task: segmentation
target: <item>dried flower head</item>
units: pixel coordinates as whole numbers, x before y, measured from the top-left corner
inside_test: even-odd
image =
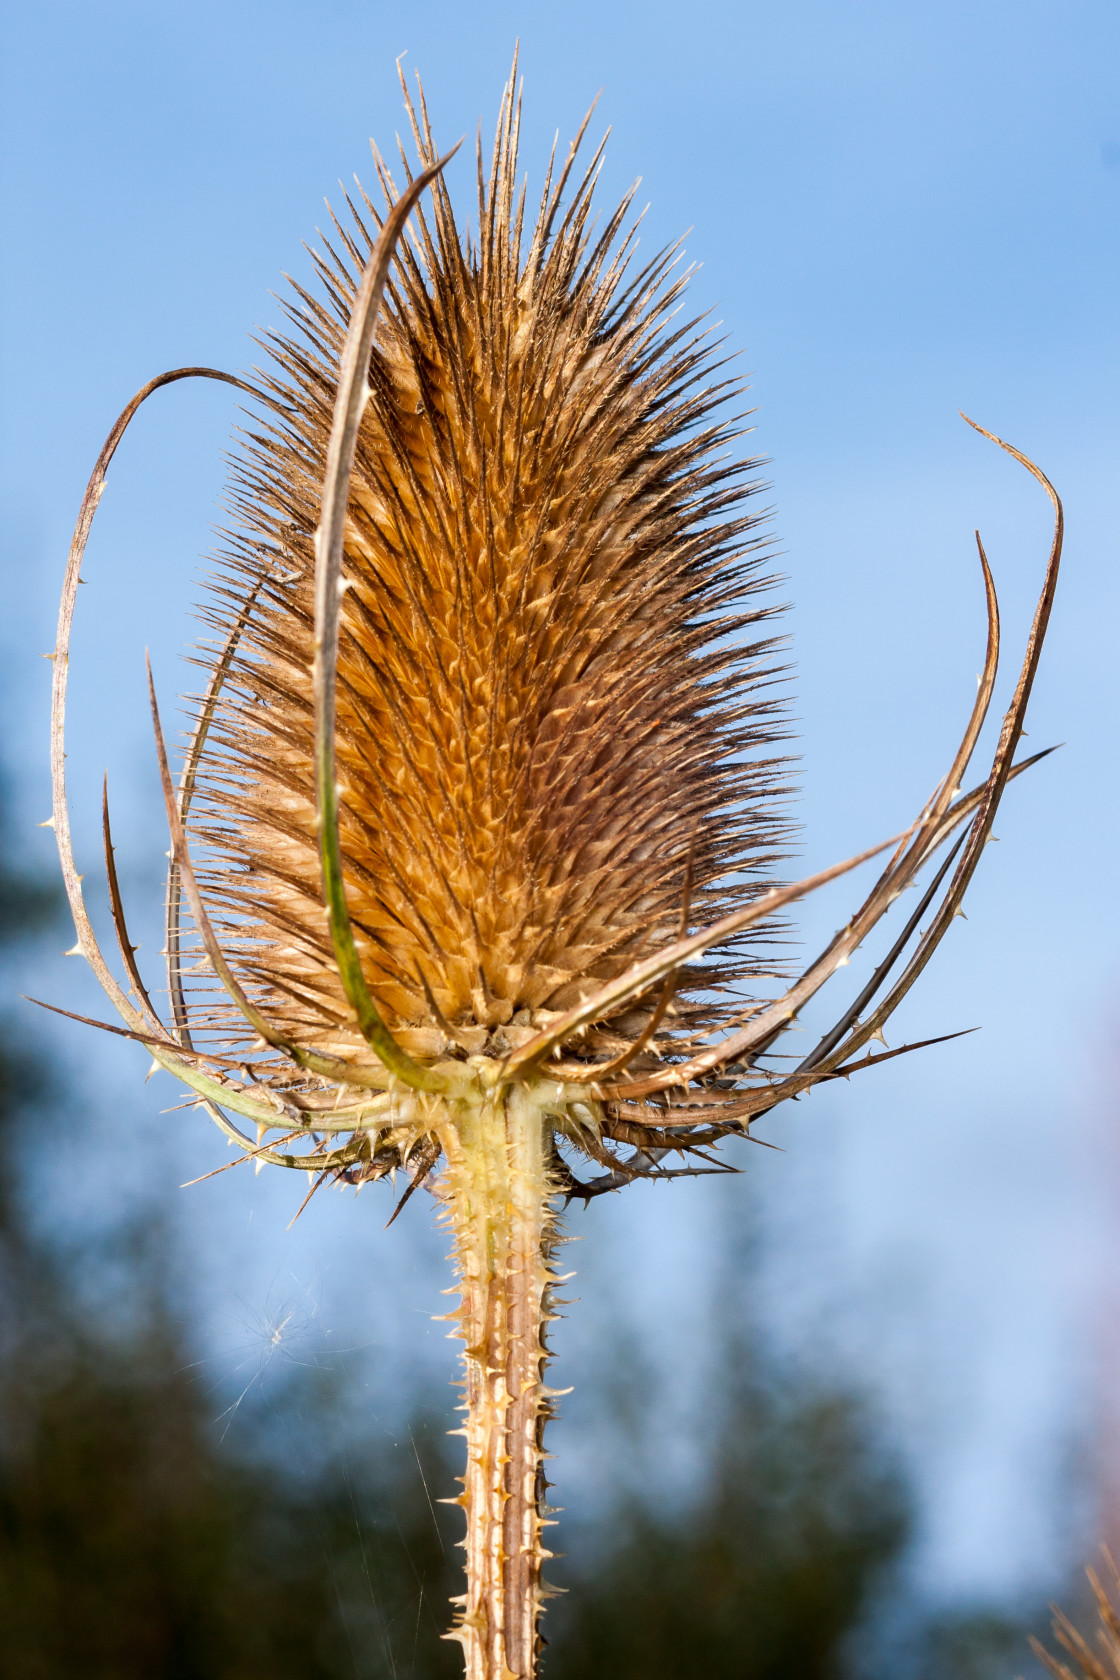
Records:
[[[458,227],[423,104],[409,110],[420,168],[401,193],[375,153],[385,210],[360,195],[317,259],[320,295],[297,290],[290,335],[268,341],[272,370],[250,383],[206,369],[176,369],[140,391],[108,438],[83,503],[65,586],[55,670],[55,823],[79,944],[126,1023],[251,1158],[358,1184],[400,1171],[438,1196],[455,1239],[465,1351],[468,1585],[457,1630],[472,1680],[535,1673],[544,1520],[541,1435],[550,1400],[543,1381],[557,1198],[591,1197],[635,1179],[732,1170],[708,1151],[789,1096],[903,1052],[868,1051],[959,910],[1013,764],[1058,572],[1061,508],[1044,476],[1007,444],[1054,500],[1055,542],[1022,671],[989,773],[971,792],[961,789],[994,690],[999,640],[995,591],[981,546],[989,641],[978,696],[951,767],[904,835],[789,887],[768,884],[785,843],[780,728],[753,463],[728,454],[741,429],[721,416],[730,386],[708,336],[676,315],[685,283],[674,248],[639,266],[628,197],[597,233],[590,212],[601,148],[577,178],[579,135],[530,223],[516,179],[520,98],[510,79],[488,175],[480,162],[477,234]],[[204,610],[218,637],[176,788],[151,696],[172,842],[168,897],[169,1023],[154,1008],[127,937],[105,809],[106,870],[128,990],[116,981],[92,934],[70,848],[62,738],[69,630],[81,557],[109,461],[134,411],[157,387],[192,374],[224,379],[252,395],[260,416],[240,455],[232,497],[237,526]],[[890,858],[862,906],[793,985],[772,996],[774,917],[796,899],[883,850]],[[863,991],[794,1066],[776,1057],[785,1030],[931,860],[949,848],[913,913]]]
[[[508,98],[474,243],[464,242],[442,180],[433,181],[431,222],[418,206],[415,242],[400,241],[370,364],[343,532],[336,716],[342,871],[361,969],[396,1042],[418,1059],[518,1050],[635,961],[674,942],[687,886],[695,919],[708,923],[755,898],[779,837],[772,759],[771,642],[749,641],[773,610],[754,601],[761,582],[749,463],[725,458],[734,431],[715,415],[723,396],[706,343],[672,320],[684,286],[669,251],[632,275],[627,198],[596,237],[589,226],[596,157],[562,209],[574,152],[526,233],[516,188],[517,112]],[[243,521],[210,613],[223,643],[251,600],[199,766],[201,833],[218,861],[202,888],[247,992],[293,1040],[368,1064],[369,1054],[339,974],[323,907],[314,772],[315,546],[340,356],[378,216],[364,200],[317,260],[323,298],[300,296],[292,336],[269,343],[279,373],[264,384],[281,414],[241,459],[234,499]],[[741,983],[754,965],[729,942],[719,966],[696,971],[664,1013],[657,1049],[691,1042],[721,1016],[704,992]],[[652,1068],[653,1048],[634,1049],[654,1007],[644,996],[610,1005],[574,1042],[584,1062],[626,1050]],[[222,1036],[245,1026],[227,1000],[214,1023]],[[426,124],[416,135],[424,167],[436,157]],[[378,159],[388,202],[397,195]]]

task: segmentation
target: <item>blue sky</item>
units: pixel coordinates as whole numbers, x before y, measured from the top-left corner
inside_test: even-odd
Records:
[[[817,867],[902,827],[942,773],[973,694],[984,629],[971,530],[981,526],[1003,597],[1009,662],[1024,634],[1048,543],[1047,505],[1029,479],[956,417],[960,407],[1037,458],[1065,496],[1070,527],[1065,575],[1033,710],[1030,745],[1068,744],[1010,795],[968,910],[899,1026],[909,1037],[981,1024],[983,1032],[801,1105],[771,1128],[786,1156],[756,1153],[772,1230],[774,1317],[819,1331],[886,1388],[928,1494],[921,1568],[933,1591],[1010,1591],[1063,1563],[1062,1469],[1100,1394],[1100,1322],[1120,1257],[1108,1184],[1114,1155],[1118,920],[1114,882],[1120,195],[1120,13],[1099,3],[831,4],[588,5],[279,3],[39,4],[6,9],[4,67],[2,518],[7,758],[18,774],[27,848],[44,858],[46,666],[62,560],[84,478],[115,412],[147,376],[176,364],[247,365],[253,329],[275,322],[281,273],[304,274],[324,201],[404,125],[394,60],[421,71],[440,139],[490,132],[516,37],[526,83],[523,164],[536,182],[555,129],[565,141],[601,89],[594,128],[611,126],[602,205],[641,175],[647,248],[686,232],[697,307],[715,311],[750,377],[791,610],[806,867]],[[77,651],[73,797],[91,866],[98,780],[110,764],[129,879],[142,898],[158,876],[164,848],[142,701],[142,648],[149,644],[165,694],[178,688],[199,556],[208,548],[234,406],[221,388],[175,388],[152,403],[115,464],[91,551]],[[366,1300],[372,1334],[388,1350],[426,1308],[437,1239],[381,1230],[367,1203],[330,1202],[284,1239],[286,1189],[232,1176],[190,1194],[199,1251],[237,1253],[246,1299],[264,1299],[276,1275],[325,1276],[322,1313],[352,1313],[328,1279],[357,1252],[396,1278],[394,1304]],[[666,1346],[681,1346],[710,1236],[704,1183],[596,1208],[585,1222],[590,1275],[655,1278]],[[97,1051],[103,1135],[124,1115],[139,1140],[160,1132],[168,1183],[221,1157],[195,1120],[163,1122],[128,1050]],[[804,914],[807,939],[842,921],[852,888]],[[98,1009],[93,993],[58,960],[40,983]],[[618,1310],[651,1319],[654,1287],[615,1282]],[[450,178],[465,200],[472,166],[462,155]]]

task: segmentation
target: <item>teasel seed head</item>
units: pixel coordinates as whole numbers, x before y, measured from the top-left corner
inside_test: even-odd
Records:
[[[395,1040],[419,1061],[466,1053],[504,1057],[627,967],[677,938],[687,877],[692,917],[712,922],[757,895],[783,842],[770,605],[764,596],[753,465],[728,456],[737,429],[717,413],[728,387],[713,383],[714,349],[676,316],[685,290],[671,251],[638,269],[625,200],[599,233],[590,224],[594,162],[563,208],[564,169],[528,227],[516,188],[517,112],[509,95],[490,177],[480,195],[477,237],[465,240],[441,180],[400,245],[378,329],[346,506],[338,657],[337,774],[345,897],[364,977]],[[248,596],[253,599],[199,767],[195,830],[220,862],[202,876],[203,891],[246,990],[289,1037],[342,1058],[369,1056],[341,982],[323,906],[314,757],[315,545],[340,360],[354,296],[382,218],[361,199],[316,258],[323,296],[300,295],[290,335],[268,342],[277,370],[264,386],[283,414],[249,443],[237,469],[234,503],[242,524],[214,588],[209,616],[222,647]],[[743,985],[760,965],[732,940],[678,989],[658,1032],[663,1055],[719,1018],[712,989]],[[583,1058],[633,1045],[656,1007],[647,995],[609,1010],[570,1045]],[[234,1035],[243,1024],[223,998],[213,1025]],[[430,132],[418,125],[421,165],[436,161]],[[379,158],[387,203],[395,190]]]
[[[578,170],[586,120],[559,169],[554,155],[534,218],[516,181],[521,98],[510,78],[488,175],[480,159],[476,233],[463,235],[446,189],[424,102],[408,106],[420,167],[400,192],[376,151],[382,210],[359,191],[315,258],[320,295],[295,287],[288,333],[268,338],[272,370],[249,382],[207,369],[179,369],[150,382],[120,417],[90,481],[71,551],[55,663],[55,825],[80,941],[127,1025],[208,1104],[304,1139],[344,1133],[351,1142],[326,1151],[327,1175],[378,1176],[436,1146],[426,1099],[473,1081],[549,1083],[559,1138],[606,1171],[581,1180],[556,1161],[569,1193],[594,1194],[640,1176],[726,1169],[661,1163],[739,1133],[783,1099],[892,1055],[867,1053],[959,910],[1007,781],[1032,761],[1013,763],[1056,584],[1062,534],[1061,504],[1041,471],[999,438],[1049,493],[1057,515],[1052,553],[1017,688],[987,777],[961,791],[995,686],[999,615],[988,561],[977,538],[988,609],[988,648],[978,694],[954,761],[851,920],[780,997],[756,995],[774,972],[775,915],[886,845],[785,888],[767,884],[788,839],[780,705],[755,461],[733,455],[743,427],[724,413],[735,386],[709,333],[680,315],[687,281],[676,247],[639,263],[629,194],[599,230],[590,214],[602,147]],[[177,792],[158,736],[173,841],[168,886],[169,1027],[160,1020],[135,966],[105,830],[110,891],[130,992],[117,984],[94,941],[71,852],[62,748],[69,631],[79,566],[109,462],[137,406],[162,385],[193,375],[223,379],[252,395],[261,414],[236,463],[231,503],[237,522],[203,612],[218,636]],[[865,990],[792,1070],[772,1063],[782,1033],[952,838],[957,844]],[[252,1144],[252,1157],[295,1166],[304,1156],[268,1142]],[[203,847],[197,873],[186,846],[189,831]]]
[[[476,233],[457,224],[424,106],[409,109],[420,168],[398,187],[376,153],[383,208],[358,193],[316,257],[319,295],[295,288],[288,333],[267,340],[272,369],[249,382],[206,368],[175,369],[144,386],[113,426],[85,494],[67,568],[53,672],[54,824],[78,942],[133,1038],[146,1044],[250,1159],[356,1185],[397,1173],[439,1196],[456,1246],[465,1372],[468,1585],[457,1627],[469,1680],[526,1680],[536,1672],[545,1549],[541,1434],[552,1402],[544,1381],[558,1203],[646,1180],[735,1170],[711,1149],[787,1099],[920,1046],[870,1050],[956,917],[1008,782],[1044,754],[1015,761],[1057,581],[1063,531],[1060,501],[1039,468],[998,438],[1052,498],[1054,542],[1019,677],[988,771],[963,791],[997,680],[1000,618],[988,558],[976,539],[989,623],[984,669],[957,753],[916,818],[899,836],[789,886],[770,883],[788,839],[782,717],[755,461],[736,457],[743,424],[724,417],[735,386],[703,324],[680,317],[686,283],[676,248],[639,262],[629,195],[599,231],[591,215],[601,148],[577,171],[583,129],[530,217],[517,178],[520,95],[509,81],[488,173],[480,160]],[[124,986],[96,942],[72,851],[65,781],[64,727],[70,629],[86,542],[111,458],[138,406],[161,387],[194,375],[227,381],[252,397],[256,419],[235,466],[232,534],[203,612],[217,637],[177,785],[150,692],[171,843],[167,899],[169,1022],[157,1011],[129,939],[104,798],[105,863]],[[792,983],[774,995],[776,920],[797,900],[882,852],[888,857],[860,907]],[[933,877],[869,980],[810,1049],[786,1057],[787,1029],[929,866]]]

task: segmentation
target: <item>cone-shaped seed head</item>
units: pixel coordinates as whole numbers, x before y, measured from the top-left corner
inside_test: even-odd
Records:
[[[690,852],[693,920],[709,923],[753,895],[781,840],[774,809],[776,761],[759,753],[776,738],[770,643],[758,640],[759,540],[744,504],[754,463],[730,462],[711,345],[677,314],[683,284],[670,251],[642,268],[623,226],[628,200],[599,232],[591,222],[592,167],[569,195],[550,176],[532,229],[515,186],[518,112],[508,89],[488,181],[480,181],[477,236],[462,235],[442,179],[402,248],[377,335],[349,505],[339,668],[338,763],[348,901],[368,984],[399,1041],[417,1056],[441,1053],[449,1026],[469,1051],[515,1045],[635,960],[677,937]],[[250,441],[239,466],[234,499],[240,526],[215,587],[210,616],[222,635],[255,590],[255,604],[203,762],[201,832],[214,849],[204,887],[246,984],[295,1038],[348,1054],[360,1043],[335,968],[323,907],[312,776],[313,552],[339,356],[354,290],[380,220],[367,199],[316,260],[322,296],[298,295],[292,336],[268,341],[278,369],[266,385],[290,417]],[[730,948],[689,978],[665,1026],[680,1036],[712,1021],[711,989],[751,974],[748,955]],[[617,1047],[637,1036],[653,1005],[647,998],[599,1024],[589,1043]],[[425,117],[415,135],[425,165],[436,156]]]

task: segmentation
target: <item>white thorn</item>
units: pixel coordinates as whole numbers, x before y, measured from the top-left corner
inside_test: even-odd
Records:
[[[162,1064],[157,1060],[153,1058],[149,1068],[145,1076],[145,1083],[156,1073],[162,1070]]]
[[[847,966],[849,962],[848,956],[844,954],[838,961],[836,966],[838,967]]]
[[[52,814],[52,816],[44,822],[39,823],[37,826],[41,828],[55,828],[55,820]]]
[[[57,660],[58,656],[57,652],[43,653],[41,657],[50,661],[54,661]]]
[[[62,953],[67,956],[79,956],[84,955],[80,942]]]
[[[968,919],[963,909],[958,907],[954,912],[954,918],[959,917],[962,919]]]

